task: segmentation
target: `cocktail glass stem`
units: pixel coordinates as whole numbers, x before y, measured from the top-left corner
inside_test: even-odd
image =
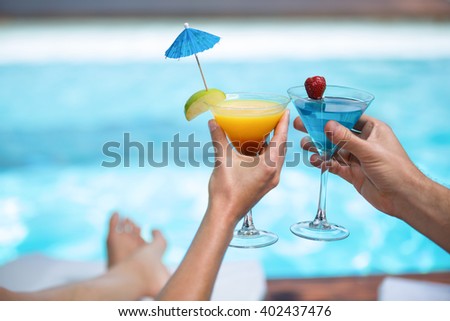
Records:
[[[245,248],[255,248],[264,247],[270,245],[278,241],[278,236],[271,232],[256,229],[253,220],[252,211],[252,207],[248,213],[244,216],[242,225],[240,229],[234,231],[234,235],[233,239],[230,244],[230,247]],[[266,136],[266,144],[268,138]]]
[[[252,209],[250,209],[250,211],[244,216],[243,223],[241,229],[237,232],[239,236],[240,235],[257,235],[260,233],[259,232],[255,227],[253,222],[252,213]]]
[[[312,240],[329,241],[340,240],[346,238],[349,234],[348,230],[341,226],[328,222],[326,216],[327,183],[328,179],[329,168],[331,164],[331,156],[333,155],[326,152],[321,156],[324,160],[321,165],[321,175],[318,208],[314,220],[299,222],[291,226],[291,230],[295,235]]]
[[[328,173],[329,173],[328,169],[328,165],[329,161],[323,161],[321,167],[321,174],[320,187],[318,207],[317,213],[315,218],[310,224],[311,227],[326,229],[330,229],[330,225],[327,221],[326,216],[326,203],[327,189]]]

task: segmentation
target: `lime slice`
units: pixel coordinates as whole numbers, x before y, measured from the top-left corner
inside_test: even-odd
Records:
[[[205,112],[209,109],[209,105],[216,104],[226,99],[225,93],[220,90],[212,88],[207,90],[201,90],[193,94],[188,100],[185,105],[185,116],[188,121],[193,119],[199,115]]]

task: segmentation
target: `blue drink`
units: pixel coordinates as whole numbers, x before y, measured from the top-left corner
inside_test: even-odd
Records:
[[[326,97],[321,100],[313,100],[308,98],[304,99],[300,98],[292,100],[311,138],[320,152],[325,153],[329,158],[333,153],[336,146],[327,139],[324,130],[325,125],[328,121],[333,120],[338,122],[350,129],[353,127],[367,107],[367,103],[358,100],[346,98]]]
[[[288,92],[299,114],[308,133],[324,160],[321,164],[321,178],[318,207],[315,218],[311,221],[302,221],[292,225],[290,230],[297,236],[312,240],[325,241],[330,241],[341,240],[349,236],[349,231],[344,227],[327,221],[326,214],[326,197],[328,170],[329,161],[336,150],[336,146],[327,138],[324,129],[328,121],[333,120],[338,122],[351,130],[358,120],[373,100],[374,96],[367,92],[347,87],[337,86],[327,86],[325,92],[325,97],[321,100],[313,100],[308,97],[304,86],[291,87]]]

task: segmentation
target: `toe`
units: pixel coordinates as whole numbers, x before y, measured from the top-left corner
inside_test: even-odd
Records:
[[[119,214],[118,212],[114,212],[110,218],[109,225],[110,230],[111,230],[115,229],[118,224],[120,219]]]
[[[123,229],[125,233],[132,234],[134,229],[134,225],[131,221],[130,219],[126,218],[123,222]]]
[[[155,230],[152,230],[152,235],[153,239],[151,243],[155,245],[161,252],[161,254],[164,252],[167,246],[167,242],[164,236],[160,230]]]
[[[110,218],[109,223],[108,240],[113,234],[117,233],[117,228],[119,224],[120,220],[120,218],[118,212],[114,212],[112,216]]]

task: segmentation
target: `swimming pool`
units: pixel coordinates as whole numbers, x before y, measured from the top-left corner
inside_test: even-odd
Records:
[[[109,213],[116,209],[131,217],[147,229],[157,227],[163,230],[170,244],[165,259],[168,264],[176,264],[181,260],[206,208],[207,186],[211,168],[205,165],[180,167],[170,161],[168,167],[139,166],[135,156],[130,167],[102,168],[102,146],[109,141],[123,142],[123,133],[129,133],[131,139],[144,143],[154,141],[156,160],[161,155],[163,142],[172,140],[177,133],[182,141],[193,133],[199,142],[208,143],[207,114],[187,124],[182,113],[185,100],[195,91],[202,88],[195,62],[188,58],[180,61],[164,60],[163,53],[180,29],[171,26],[161,35],[169,23],[125,23],[110,28],[96,22],[86,26],[74,22],[55,29],[53,25],[6,24],[0,28],[1,51],[0,58],[0,107],[2,124],[0,130],[0,264],[22,255],[38,251],[59,258],[94,260],[105,258],[104,241]],[[297,52],[298,43],[279,50],[279,44],[294,36],[293,30],[300,30],[305,35],[314,30],[314,23],[269,26],[267,39],[257,38],[252,46],[245,46],[245,36],[263,32],[248,23],[242,23],[243,33],[239,35],[224,22],[205,22],[198,27],[223,36],[219,49],[205,53],[204,70],[210,86],[230,91],[266,91],[285,93],[287,88],[301,83],[308,75],[323,74],[330,83],[359,87],[374,93],[376,99],[366,113],[382,119],[391,125],[413,160],[427,175],[448,186],[450,181],[450,107],[450,51],[447,45],[438,43],[441,36],[450,34],[450,24],[389,24],[396,36],[409,32],[432,41],[422,52],[414,51],[413,42],[406,39],[402,50],[349,44],[347,56],[340,48],[334,53]],[[347,227],[351,233],[349,238],[340,242],[325,243],[303,240],[291,234],[288,227],[294,222],[311,218],[316,208],[319,178],[318,171],[303,164],[284,168],[279,186],[265,197],[253,210],[257,226],[278,233],[280,241],[269,248],[254,250],[229,249],[225,260],[260,259],[269,278],[424,272],[450,270],[450,256],[404,223],[380,213],[365,202],[350,185],[332,175],[329,180],[329,218]],[[373,41],[386,30],[386,23],[338,23],[337,29],[352,35],[353,30],[364,31]],[[286,159],[292,161],[302,135],[291,128],[288,139],[294,143]],[[35,53],[26,55],[19,49],[39,43],[36,39],[42,39]],[[96,38],[109,42],[110,53],[95,42]],[[53,43],[62,37],[69,38],[67,46]],[[140,47],[141,41],[154,41],[154,47]],[[120,38],[129,45],[127,51],[120,47]],[[83,40],[94,49],[83,51]],[[137,26],[142,26],[142,34],[134,35]],[[34,39],[32,44],[22,44],[28,39]],[[266,45],[272,38],[274,49]],[[297,114],[291,105],[292,116]],[[235,52],[243,48],[240,56]]]

